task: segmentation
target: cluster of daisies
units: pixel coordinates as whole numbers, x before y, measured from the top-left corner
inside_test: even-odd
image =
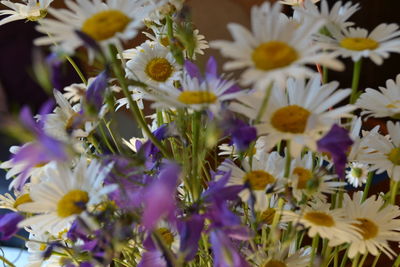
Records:
[[[227,25],[233,41],[217,40],[208,42],[191,21],[185,0],[66,0],[64,9],[51,8],[52,0],[31,0],[20,3],[5,0],[0,2],[10,9],[0,10],[0,25],[17,20],[33,21],[42,36],[35,40],[35,45],[51,47],[47,76],[42,76],[59,89],[61,64],[72,64],[82,81],[53,92],[55,101],[47,101],[36,116],[26,107],[21,110],[19,124],[10,119],[5,124],[24,144],[10,148],[11,158],[0,164],[10,182],[10,192],[0,196],[0,208],[10,210],[0,217],[0,241],[15,237],[25,239],[29,255],[29,266],[157,266],[273,267],[330,266],[374,266],[385,259],[399,265],[400,209],[396,202],[400,181],[400,75],[379,89],[359,88],[362,60],[371,60],[379,66],[392,53],[400,53],[400,32],[398,24],[380,24],[371,33],[348,20],[361,8],[357,4],[337,2],[331,7],[325,1],[287,0],[274,4],[266,2],[251,9],[251,30],[234,22]],[[344,71],[343,58],[352,58],[354,71],[352,88],[341,89],[338,81],[327,81],[327,71]],[[224,71],[240,70],[240,78],[234,79],[232,74],[219,74],[216,59],[202,57],[210,47],[219,50],[225,58]],[[123,112],[132,115],[122,123],[136,124],[143,132],[125,139],[120,131],[121,121],[116,119]],[[88,79],[71,57],[72,55],[93,67],[97,75]],[[390,180],[390,188],[374,195],[369,190],[380,179]],[[367,128],[362,124],[371,117],[387,120],[385,125]],[[135,47],[129,41],[140,34],[147,40]],[[291,17],[283,13],[281,4],[292,5]],[[0,254],[0,260],[11,266],[12,262]],[[28,233],[26,238],[16,233],[23,229]]]

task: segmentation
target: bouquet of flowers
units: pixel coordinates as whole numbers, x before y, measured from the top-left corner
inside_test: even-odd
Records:
[[[395,266],[399,266],[398,245],[400,241],[400,210],[396,203],[400,178],[400,121],[400,75],[379,89],[359,88],[362,60],[371,60],[379,66],[392,53],[400,53],[400,30],[397,24],[380,24],[371,32],[355,26],[349,19],[360,7],[349,2],[337,2],[330,8],[326,1],[280,1],[293,7],[292,17],[283,13],[281,3],[254,6],[251,11],[251,30],[234,22],[227,25],[234,41],[215,40],[208,43],[191,22],[189,11],[182,0],[65,0],[66,9],[51,8],[52,0],[28,0],[20,4],[5,0],[0,3],[10,8],[0,11],[0,25],[21,19],[32,21],[43,36],[35,40],[35,45],[52,46],[50,79],[55,89],[60,75],[57,66],[65,61],[72,65],[83,82],[53,91],[55,101],[46,102],[35,117],[27,107],[20,111],[20,124],[11,119],[4,127],[17,134],[25,143],[9,148],[13,156],[0,167],[7,170],[11,192],[0,196],[0,207],[11,211],[0,217],[0,239],[5,240],[15,236],[25,240],[29,255],[29,266],[108,266],[177,267],[190,266],[240,267],[345,266],[350,263],[354,266],[375,266],[382,255],[390,258]],[[339,71],[345,70],[341,58],[351,58],[354,64],[352,88],[340,89],[339,83],[328,79],[328,69]],[[137,124],[144,134],[124,140],[118,130],[117,113],[124,109],[130,111],[130,124]],[[210,47],[220,51],[226,59],[224,71],[241,70],[240,77],[218,73],[217,60],[211,56],[203,67],[196,59]],[[376,175],[384,172],[390,180],[390,190],[371,196],[369,190]],[[378,126],[367,131],[362,122],[369,117],[388,118],[386,130]],[[137,47],[126,49],[125,41],[132,39],[145,27],[147,40]],[[93,68],[93,77],[86,77],[73,59],[76,54]],[[16,233],[22,227],[29,233],[28,239]],[[15,265],[1,254],[0,259],[9,266]]]

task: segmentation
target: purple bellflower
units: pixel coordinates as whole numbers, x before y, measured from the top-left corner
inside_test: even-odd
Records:
[[[102,105],[104,101],[104,96],[106,92],[106,90],[108,86],[108,70],[106,67],[106,70],[102,71],[89,86],[86,93],[86,100],[90,107],[92,107],[96,109],[96,111],[100,110]]]
[[[14,212],[10,212],[12,213],[8,213],[1,215],[0,216],[0,240],[7,240],[11,238],[18,230],[18,226],[17,228],[18,223],[24,219],[24,217],[18,213]]]
[[[347,159],[346,153],[353,143],[352,139],[351,139],[347,130],[341,127],[336,124],[334,124],[329,132],[321,139],[317,143],[318,151],[322,152],[326,152],[330,154],[333,160],[335,166],[336,172],[340,178],[344,178],[344,172]]]

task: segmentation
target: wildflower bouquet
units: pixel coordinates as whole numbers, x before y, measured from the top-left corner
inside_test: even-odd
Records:
[[[37,30],[44,35],[34,41],[36,45],[52,46],[54,61],[69,61],[83,81],[53,92],[56,105],[48,101],[35,117],[27,107],[20,112],[20,125],[10,121],[6,126],[24,133],[24,145],[11,147],[12,158],[0,165],[6,171],[12,193],[0,196],[0,207],[11,210],[0,218],[0,240],[16,236],[25,240],[29,255],[29,266],[169,266],[173,267],[194,266],[272,267],[295,266],[375,266],[384,254],[396,267],[400,264],[396,250],[400,241],[400,210],[395,201],[399,190],[400,170],[400,75],[394,80],[388,80],[385,88],[360,90],[359,85],[362,60],[371,60],[379,66],[392,53],[400,53],[400,32],[397,24],[380,24],[370,33],[348,21],[360,6],[338,1],[330,8],[325,1],[282,1],[293,6],[293,16],[284,15],[281,3],[254,6],[251,11],[251,30],[234,23],[227,25],[234,41],[216,40],[208,43],[194,26],[182,0],[65,0],[67,9],[51,9],[51,0],[30,0],[20,4],[5,0],[1,4],[11,9],[1,11],[0,25],[20,19],[35,21]],[[341,59],[348,57],[354,62],[352,89],[340,89],[339,82],[327,80],[328,69],[345,70]],[[219,49],[227,59],[223,70],[242,70],[240,78],[218,73],[217,61],[211,57],[202,67],[195,59],[209,47]],[[132,120],[126,123],[137,124],[144,134],[127,140],[121,138],[115,116],[123,109],[129,110]],[[376,174],[383,173],[390,179],[390,190],[369,196],[369,190]],[[389,117],[386,133],[378,126],[369,131],[363,130],[363,119]],[[95,71],[94,77],[88,79],[70,56],[80,54]],[[147,40],[135,48],[124,49],[125,42],[137,36],[145,24]],[[20,227],[29,232],[28,239],[15,233]],[[56,88],[58,70],[53,68],[51,80]],[[0,259],[9,266],[15,266],[1,254]]]

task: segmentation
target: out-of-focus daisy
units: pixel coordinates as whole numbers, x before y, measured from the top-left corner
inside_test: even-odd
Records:
[[[69,9],[49,9],[49,13],[59,20],[44,18],[36,29],[46,35],[35,40],[35,45],[48,45],[59,44],[62,49],[66,51],[72,51],[84,44],[74,31],[78,30],[86,34],[105,47],[110,44],[114,44],[120,47],[121,41],[125,41],[134,38],[142,24],[141,20],[148,13],[147,9],[143,7],[144,0],[107,0],[104,2],[95,0],[74,2],[70,0],[64,1]]]
[[[154,89],[163,84],[168,84],[172,85],[174,81],[179,80],[181,72],[181,67],[177,63],[174,57],[170,52],[169,49],[158,43],[148,41],[134,49],[130,49],[123,52],[123,57],[129,59],[126,64],[126,76],[131,79],[141,81]]]
[[[380,86],[378,90],[367,88],[365,93],[361,94],[357,101],[355,105],[363,110],[361,115],[366,115],[378,118],[385,117],[391,117],[395,119],[400,119],[400,74],[396,76],[396,80],[390,80],[392,79],[386,81],[386,88]]]
[[[340,182],[336,181],[337,176],[325,173],[318,169],[322,166],[322,161],[314,167],[314,161],[312,153],[308,151],[308,153],[301,157],[299,157],[293,160],[291,166],[291,171],[289,176],[292,189],[293,196],[299,201],[303,200],[303,196],[307,196],[309,198],[317,199],[322,201],[327,199],[325,194],[332,194],[337,191],[339,187],[346,185],[346,182]]]
[[[282,211],[282,216],[281,220],[285,222],[291,222],[294,224],[302,224],[308,231],[308,236],[314,237],[318,234],[321,238],[325,238],[329,240],[329,246],[336,246],[344,243],[348,243],[359,238],[356,226],[352,225],[356,221],[345,218],[345,212],[342,208],[337,208],[333,210],[330,210],[330,204],[321,202],[309,203],[310,206],[306,206],[299,214],[291,211]]]
[[[11,22],[18,20],[23,20],[36,21],[43,18],[47,15],[47,9],[53,0],[25,0],[25,3],[14,3],[8,0],[4,1],[0,1],[0,3],[6,6],[12,10],[0,10],[0,16],[8,16],[0,20],[0,26],[5,24]]]
[[[223,55],[233,59],[223,66],[227,70],[246,68],[241,77],[241,81],[243,85],[248,86],[253,84],[258,89],[265,90],[271,82],[275,82],[281,85],[285,84],[286,80],[288,76],[297,77],[308,77],[314,73],[313,70],[305,66],[305,64],[319,64],[337,69],[342,69],[342,64],[335,60],[332,55],[322,52],[321,49],[311,42],[311,36],[318,31],[323,24],[323,20],[310,20],[299,26],[296,22],[292,21],[281,12],[281,6],[277,3],[272,6],[266,1],[261,7],[252,7],[252,32],[238,24],[232,23],[227,26],[234,39],[233,42],[220,40],[211,42],[211,47],[220,49]]]
[[[359,8],[359,4],[354,4],[354,5],[350,2],[342,3],[342,1],[337,1],[330,9],[326,0],[322,0],[320,9],[313,3],[310,1],[304,1],[304,5],[301,5],[295,8],[295,13],[293,17],[300,16],[300,20],[306,20],[320,18],[324,20],[325,22],[324,26],[326,27],[328,31],[337,31],[348,27],[353,25],[355,23],[347,21]]]
[[[255,265],[253,266],[264,267],[305,267],[309,266],[310,260],[310,255],[311,249],[309,248],[305,249],[301,248],[297,250],[291,248],[295,246],[289,247],[289,252],[280,242],[279,245],[273,247],[266,253],[261,247],[255,254],[251,252],[251,257],[254,257],[254,261]]]
[[[346,172],[346,179],[349,184],[356,188],[361,186],[366,183],[368,178],[369,168],[367,164],[366,164],[355,162],[351,163],[349,168]]]
[[[392,204],[386,205],[381,196],[372,196],[361,203],[363,192],[359,191],[353,194],[353,201],[348,194],[344,194],[344,199],[343,206],[346,213],[346,217],[351,220],[356,220],[353,224],[361,235],[361,238],[352,240],[350,244],[348,256],[351,258],[355,257],[357,253],[364,254],[369,253],[375,256],[379,255],[380,252],[384,252],[391,259],[398,254],[389,246],[388,241],[400,242],[400,219],[397,218],[400,216],[400,210],[398,206],[390,205]]]
[[[181,10],[185,1],[186,0],[146,0],[145,2],[145,6],[150,7],[151,7],[150,12],[145,19],[145,20],[156,21],[164,20],[166,15],[170,15],[175,12]]]
[[[302,0],[282,0],[278,2],[285,5],[296,6],[304,5],[307,1],[303,0]],[[311,3],[317,3],[321,0],[310,0]]]
[[[255,198],[254,208],[258,211],[263,211],[268,207],[267,196],[267,191],[278,192],[283,189],[285,182],[283,177],[284,161],[282,157],[276,152],[272,152],[271,154],[263,154],[260,159],[254,158],[253,159],[251,167],[248,159],[242,161],[243,170],[235,165],[232,161],[227,160],[222,163],[218,168],[219,171],[227,172],[231,172],[231,175],[226,185],[247,185],[251,191],[246,189],[240,192],[239,195],[244,202],[249,201],[253,193]]]
[[[111,169],[111,165],[103,167],[93,159],[89,166],[86,158],[81,158],[78,164],[72,172],[68,166],[61,164],[55,164],[47,168],[43,178],[43,182],[31,186],[30,195],[32,202],[20,205],[20,210],[31,213],[36,214],[26,219],[20,223],[20,227],[32,227],[41,232],[47,231],[55,235],[64,229],[68,229],[75,218],[84,211],[93,207],[93,205],[100,203],[107,194],[115,189],[114,185],[103,186],[103,181]]]
[[[267,144],[267,138],[264,136],[262,136],[258,138],[252,151],[246,153],[245,156],[252,156],[258,159],[264,154],[268,152],[267,148],[266,150]],[[220,151],[218,154],[220,156],[230,156],[234,159],[240,158],[239,157],[239,153],[235,145],[233,143],[232,145],[226,144],[222,144],[218,146],[218,147]]]
[[[304,146],[306,146],[316,152],[316,143],[332,126],[336,121],[342,117],[349,116],[349,112],[353,110],[353,106],[347,105],[335,109],[331,109],[350,94],[351,89],[337,90],[338,82],[333,82],[322,85],[321,84],[319,75],[314,75],[311,80],[306,83],[304,79],[288,79],[287,84],[287,94],[282,88],[274,87],[272,90],[267,107],[261,116],[260,123],[257,127],[259,135],[267,134],[271,148],[277,144],[282,140],[291,140],[290,145],[290,151],[293,156],[298,156]],[[255,91],[257,92],[243,96],[239,101],[243,104],[235,103],[231,104],[231,109],[236,112],[244,114],[251,119],[256,120],[259,114],[263,101],[264,93]]]
[[[377,65],[381,65],[384,59],[388,58],[390,52],[395,53],[400,53],[400,38],[396,38],[400,35],[399,26],[396,24],[379,24],[370,34],[367,30],[360,28],[354,28],[342,29],[342,31],[335,31],[331,28],[330,35],[332,36],[319,35],[315,38],[317,43],[321,48],[335,53],[345,58],[351,57],[354,63],[364,57],[369,58]]]
[[[64,264],[62,262],[63,257],[52,253],[50,257],[46,259],[44,258],[44,254],[50,242],[55,241],[55,238],[50,234],[48,232],[38,233],[35,231],[29,231],[29,241],[27,241],[25,245],[28,249],[28,262],[26,267],[37,267],[41,266],[52,267],[57,267]],[[65,252],[57,247],[53,249],[57,252],[61,253]]]
[[[365,141],[366,148],[363,152],[359,157],[361,162],[371,165],[371,170],[377,170],[378,174],[386,171],[390,178],[396,181],[400,181],[400,122],[396,122],[396,124],[390,121],[387,122],[387,127],[389,134],[388,138],[383,136],[379,134],[370,134]]]
[[[29,191],[29,184],[25,184],[22,190],[18,191],[14,190],[14,196],[9,193],[5,193],[4,195],[0,195],[0,208],[4,209],[8,209],[14,211],[18,211],[21,204],[32,202],[32,199],[30,198]]]
[[[143,32],[148,38],[155,42],[159,43],[165,47],[169,47],[169,39],[167,35],[167,26],[165,25],[160,26],[156,25],[151,25],[149,28],[152,30],[153,34],[152,34],[148,32]],[[191,31],[191,36],[194,41],[192,45],[193,47],[193,54],[192,59],[195,60],[196,58],[196,54],[204,55],[204,50],[208,48],[209,48],[208,42],[205,40],[205,36],[200,34],[198,29],[193,29],[192,33]],[[187,51],[185,47],[183,51],[183,52],[186,58],[190,57],[189,56],[189,51]],[[175,36],[175,38],[179,38],[179,36]]]

